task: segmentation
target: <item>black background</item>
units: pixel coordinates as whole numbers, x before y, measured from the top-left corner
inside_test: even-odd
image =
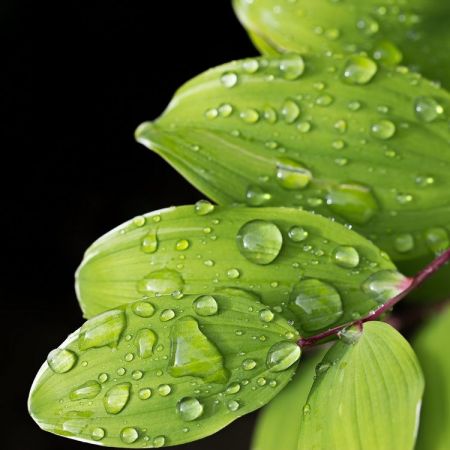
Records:
[[[63,341],[67,334],[81,325],[82,319],[73,288],[73,275],[84,251],[91,242],[110,229],[135,215],[175,204],[192,203],[203,197],[157,156],[134,142],[133,131],[140,122],[157,117],[167,104],[176,88],[188,79],[212,66],[257,53],[234,15],[229,0],[199,1],[60,1],[56,6],[43,2],[24,3],[17,0],[2,0],[0,7],[0,32],[3,58],[2,73],[8,77],[2,84],[1,103],[7,112],[6,137],[2,150],[2,199],[3,237],[1,298],[2,306],[2,357],[0,408],[7,421],[2,421],[1,448],[27,450],[80,449],[92,447],[41,431],[27,414],[26,400],[32,379],[49,351]],[[176,448],[191,449],[248,449],[255,416],[250,414],[212,437]]]

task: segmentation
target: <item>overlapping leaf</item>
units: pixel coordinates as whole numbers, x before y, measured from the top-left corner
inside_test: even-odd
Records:
[[[448,305],[446,310],[442,311],[439,316],[434,316],[431,320],[420,332],[413,342],[413,347],[416,352],[424,372],[426,384],[417,445],[417,450],[447,450],[450,440],[450,430],[448,425],[450,421],[450,360],[449,356],[450,336],[450,309]]]
[[[254,206],[265,205],[299,206],[353,225],[355,230],[367,236],[397,261],[427,258],[449,246],[450,214],[450,155],[448,117],[450,94],[412,73],[380,68],[364,56],[342,57],[338,55],[306,58],[305,68],[299,56],[287,55],[281,58],[243,60],[215,68],[190,81],[178,91],[165,113],[155,123],[145,123],[137,131],[138,140],[157,152],[206,195],[223,204],[238,202]]]
[[[293,380],[266,406],[262,410],[259,415],[251,446],[251,450],[272,450],[278,448],[284,450],[297,450],[299,430],[301,423],[303,408],[312,385],[316,371],[316,367],[323,357],[325,352],[320,351],[303,361]]]
[[[265,315],[268,311],[253,295],[237,289],[226,289],[211,296],[185,296],[180,299],[164,296],[123,306],[95,317],[87,322],[56,350],[52,352],[38,374],[31,390],[29,405],[30,413],[42,428],[51,432],[79,440],[115,447],[152,448],[192,441],[215,432],[237,418],[264,405],[282,389],[292,376],[300,355],[300,349],[295,342],[298,338],[296,331],[282,318],[275,314]]]
[[[377,0],[347,0],[341,1],[319,0],[309,1],[249,0],[234,0],[234,6],[237,14],[258,48],[265,54],[272,54],[292,51],[304,54],[321,54],[327,52],[343,52],[366,51],[382,63],[391,65],[401,63],[412,67],[432,79],[441,81],[448,89],[450,85],[450,34],[448,23],[450,19],[450,7],[448,2],[437,0],[415,0],[409,1],[397,0],[381,3]]]
[[[329,326],[347,322],[367,313],[403,288],[407,281],[383,253],[370,242],[339,224],[317,215],[289,208],[275,208],[215,207],[211,204],[201,202],[194,206],[178,207],[156,212],[134,219],[102,237],[88,249],[77,275],[77,290],[82,308],[87,317],[118,305],[126,301],[133,302],[145,296],[171,295],[178,297],[184,294],[205,294],[226,287],[242,288],[260,296],[261,301],[295,322],[295,326],[307,336]]]
[[[424,386],[423,376],[417,358],[406,340],[390,326],[381,322],[370,322],[364,325],[364,331],[358,342],[351,344],[339,342],[325,355],[303,411],[302,425],[300,429],[298,450],[348,450],[413,449],[418,426],[421,402]]]

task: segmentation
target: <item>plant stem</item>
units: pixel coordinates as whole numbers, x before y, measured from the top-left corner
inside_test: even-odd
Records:
[[[449,248],[436,258],[428,265],[411,278],[406,278],[404,289],[398,294],[376,309],[371,311],[366,317],[329,329],[316,335],[305,338],[301,338],[297,343],[302,348],[314,345],[320,341],[330,336],[336,335],[345,328],[358,324],[361,326],[364,322],[375,320],[391,308],[419,286],[433,274],[437,271],[450,260],[450,248]]]

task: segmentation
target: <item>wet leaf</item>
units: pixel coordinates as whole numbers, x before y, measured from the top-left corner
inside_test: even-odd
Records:
[[[251,450],[272,450],[276,448],[284,450],[297,450],[299,429],[301,423],[302,411],[313,382],[313,378],[316,373],[316,366],[323,358],[324,352],[320,351],[303,361],[293,380],[267,405],[263,408],[259,414],[251,446]]]
[[[415,354],[406,340],[393,328],[383,322],[369,322],[364,325],[364,330],[358,341],[354,344],[338,343],[326,354],[322,362],[323,368],[315,381],[303,410],[303,420],[300,429],[298,450],[329,449],[357,449],[374,450],[396,448],[404,450],[413,449],[419,422],[420,407],[424,386],[423,376]]]
[[[270,205],[299,206],[353,225],[354,229],[370,238],[396,261],[416,260],[442,251],[449,246],[450,220],[450,157],[448,115],[450,96],[448,92],[402,69],[384,69],[365,56],[342,58],[331,56],[301,58],[291,54],[278,59],[250,59],[231,63],[211,70],[190,81],[179,90],[163,115],[153,123],[144,123],[136,132],[138,140],[161,155],[202,192],[221,204],[244,203],[253,206]]]
[[[248,31],[256,46],[265,54],[289,52],[298,52],[305,55],[329,52],[338,53],[350,53],[356,51],[365,51],[383,64],[392,65],[400,63],[410,66],[432,79],[440,81],[448,88],[450,84],[450,34],[448,23],[450,16],[450,3],[437,0],[415,0],[406,2],[399,0],[394,0],[388,4],[382,4],[377,0],[352,0],[340,1],[318,0],[311,2],[267,0],[250,1],[246,0],[234,0],[234,7],[239,18]]]
[[[401,290],[407,281],[383,253],[370,242],[339,224],[317,215],[289,208],[271,208],[219,207],[206,202],[200,202],[195,206],[185,206],[154,212],[128,222],[102,237],[89,248],[77,274],[77,290],[83,311],[87,317],[127,301],[132,302],[144,297],[155,297],[169,294],[176,298],[186,294],[210,294],[220,288],[233,287],[245,289],[258,295],[262,302],[280,312],[288,319],[292,319],[302,334],[309,335],[333,325],[346,323],[367,313]],[[149,236],[157,236],[157,250],[147,253],[146,246]]]
[[[450,360],[448,356],[448,349],[450,345],[450,309],[447,305],[447,308],[432,318],[429,323],[425,325],[413,341],[413,347],[416,352],[425,376],[425,391],[417,444],[416,450],[446,450],[450,441],[450,430],[448,426],[450,419]]]
[[[214,433],[235,419],[264,405],[282,389],[292,376],[301,353],[296,341],[299,337],[295,330],[282,318],[275,313],[269,321],[261,319],[261,312],[267,309],[253,295],[239,289],[225,289],[206,299],[191,295],[176,299],[170,296],[163,296],[122,306],[114,310],[103,313],[87,322],[58,348],[52,352],[40,370],[32,387],[29,402],[30,413],[42,429],[53,433],[79,440],[114,447],[152,448],[189,442]]]

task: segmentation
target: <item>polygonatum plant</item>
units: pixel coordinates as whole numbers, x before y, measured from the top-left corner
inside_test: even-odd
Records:
[[[137,140],[158,153],[217,205],[206,200],[140,215],[109,232],[90,246],[76,274],[76,291],[86,322],[48,355],[32,386],[28,405],[31,416],[45,431],[96,445],[130,448],[158,448],[191,442],[216,432],[235,419],[264,406],[251,445],[252,450],[410,450],[442,450],[448,448],[450,397],[448,276],[450,217],[450,177],[448,65],[448,5],[434,0],[392,1],[320,0],[234,0],[236,12],[263,55],[219,66],[193,79],[180,88],[161,118],[141,125],[136,132]],[[419,291],[422,303],[406,302],[392,313],[397,303]],[[418,288],[439,270],[433,290]]]

